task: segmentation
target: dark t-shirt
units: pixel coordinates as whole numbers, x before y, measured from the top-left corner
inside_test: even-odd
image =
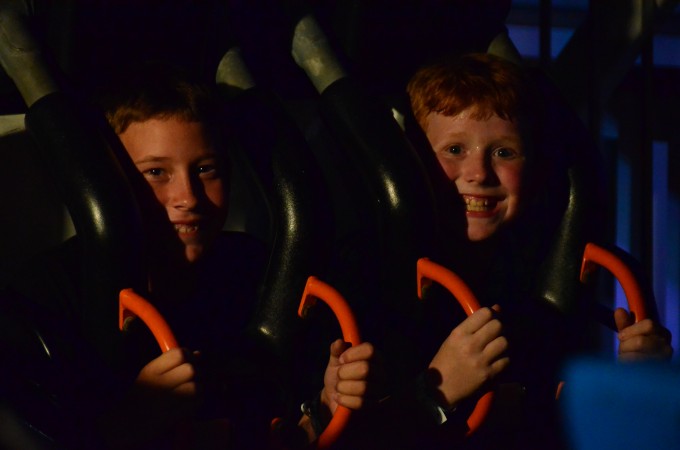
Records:
[[[389,346],[397,348],[390,355],[398,363],[396,384],[389,387],[390,398],[382,403],[374,413],[368,412],[363,419],[354,421],[355,427],[346,437],[346,448],[390,448],[409,449],[432,448],[489,449],[565,448],[559,417],[559,403],[555,401],[562,365],[570,356],[588,350],[589,340],[588,320],[582,315],[568,316],[543,300],[531,297],[533,267],[522,263],[520,254],[512,242],[496,251],[479,284],[470,286],[482,306],[500,305],[503,334],[508,339],[511,364],[497,380],[496,400],[487,419],[477,433],[465,438],[466,421],[476,402],[460,405],[441,426],[433,393],[428,391],[423,375],[433,357],[452,330],[466,318],[464,311],[452,295],[434,283],[422,301],[417,300],[414,293],[412,313],[407,318],[384,308],[372,318],[373,323],[387,322],[385,335],[377,337],[374,343],[379,350]],[[447,264],[456,272],[454,263]]]
[[[21,386],[20,390],[7,397],[10,403],[20,404],[19,413],[37,429],[72,447],[90,448],[98,440],[92,423],[95,418],[121,398],[143,366],[161,353],[151,333],[140,320],[135,319],[121,340],[124,355],[122,367],[113,368],[103,361],[80,332],[82,272],[79,261],[79,239],[73,238],[53,251],[40,255],[20,270],[2,297],[2,306],[6,322],[22,323],[22,330],[2,339],[2,353],[12,353],[13,347],[20,350],[9,356],[16,362],[12,373],[6,373],[11,386]],[[246,328],[257,299],[257,288],[265,269],[268,255],[260,243],[241,233],[226,233],[217,240],[214,249],[199,262],[196,290],[188,300],[169,309],[160,301],[150,299],[168,322],[180,346],[202,352],[197,368],[208,389],[198,418],[234,417],[235,423],[266,429],[272,414],[276,413],[271,391],[276,383],[264,382],[266,375],[257,370],[258,361],[248,360]],[[251,413],[266,416],[256,419],[262,425],[253,425]],[[37,342],[44,342],[44,350],[36,350]],[[258,409],[247,408],[251,404],[258,404]]]

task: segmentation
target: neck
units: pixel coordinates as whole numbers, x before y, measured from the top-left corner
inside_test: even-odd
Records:
[[[466,238],[451,244],[449,251],[444,260],[449,261],[448,265],[467,283],[473,288],[488,282],[489,273],[494,260],[498,258],[503,244],[503,239],[497,235],[482,241],[471,241]]]
[[[486,280],[489,268],[493,260],[497,255],[498,247],[498,239],[491,238],[481,241],[466,241],[462,247],[463,255],[465,255],[464,263],[460,266],[465,273],[466,279],[469,279],[472,284],[477,284]]]
[[[196,284],[197,270],[195,264],[184,263],[180,264],[168,260],[162,261],[156,260],[151,262],[149,272],[149,289],[156,301],[166,304],[174,304],[179,303],[191,296]]]

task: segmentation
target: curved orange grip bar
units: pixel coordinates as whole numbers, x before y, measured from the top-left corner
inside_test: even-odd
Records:
[[[130,288],[121,290],[119,297],[119,327],[122,331],[126,318],[136,314],[146,325],[152,333],[163,353],[179,346],[172,331],[160,312],[147,300],[135,292]],[[180,425],[174,448],[182,449],[189,448],[188,442],[192,431],[189,424],[183,424]]]
[[[159,312],[152,304],[129,288],[122,290],[119,295],[119,328],[123,329],[125,319],[132,313],[140,318],[149,328],[163,352],[165,352],[179,346],[168,324]]]
[[[423,289],[428,286],[430,280],[435,281],[444,286],[458,301],[468,316],[473,313],[481,307],[478,301],[471,290],[460,277],[450,270],[426,258],[422,258],[417,261],[417,277],[418,297],[422,300]]]
[[[443,286],[455,297],[466,313],[469,316],[481,307],[478,301],[471,290],[461,278],[450,270],[426,258],[422,258],[417,261],[417,279],[418,297],[422,299],[424,290],[432,281],[436,281]],[[494,394],[490,391],[485,394],[481,397],[467,421],[468,429],[467,435],[469,436],[477,430],[488,414],[492,403]]]
[[[346,301],[338,291],[314,276],[310,276],[307,281],[298,310],[298,315],[304,319],[308,309],[316,304],[317,299],[324,301],[332,310],[339,322],[343,336],[344,341],[351,343],[353,347],[362,343],[355,317]],[[339,405],[336,410],[329,424],[319,437],[316,446],[320,449],[327,449],[337,440],[349,421],[351,412],[348,408]]]
[[[582,263],[580,278],[581,282],[585,282],[588,274],[595,270],[595,264],[605,267],[608,270],[615,276],[621,285],[626,296],[630,311],[634,314],[636,323],[648,317],[648,313],[645,303],[641,288],[637,279],[627,265],[619,258],[611,252],[593,243],[588,243],[585,248]]]

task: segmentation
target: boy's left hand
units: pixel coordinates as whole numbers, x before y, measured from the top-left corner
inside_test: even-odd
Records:
[[[670,359],[673,353],[673,349],[670,344],[671,340],[671,335],[670,331],[657,322],[650,319],[645,319],[635,324],[633,315],[622,308],[617,308],[614,313],[614,317],[618,332],[619,344],[619,360],[624,361],[633,361],[655,359],[661,359],[666,360]]]
[[[371,389],[369,378],[373,379],[375,350],[371,344],[366,342],[353,347],[339,339],[331,344],[329,361],[324,376],[324,387],[321,394],[321,400],[333,415],[339,404],[354,410],[364,407],[367,399],[367,394]]]

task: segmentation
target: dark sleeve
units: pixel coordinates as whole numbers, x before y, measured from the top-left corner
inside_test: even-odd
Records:
[[[75,320],[78,316],[77,244],[71,240],[53,251],[35,257],[17,271],[7,289],[0,293],[0,352],[5,368],[0,375],[0,394],[4,407],[30,428],[62,448],[102,448],[95,424],[96,418],[121,396],[123,386],[115,373],[98,357],[98,353],[84,339]]]
[[[428,448],[446,448],[455,449],[464,441],[467,430],[467,420],[470,410],[465,406],[452,411],[444,411],[440,409],[425,381],[425,374],[423,373],[401,385],[389,398],[384,400],[374,409],[365,410],[355,413],[352,423],[342,438],[340,447],[350,449],[397,448],[406,450]]]
[[[77,238],[72,238],[59,246],[47,252],[37,255],[21,266],[14,274],[8,286],[8,290],[28,299],[45,310],[78,323],[80,319],[80,309],[81,293],[79,279],[79,246]]]

